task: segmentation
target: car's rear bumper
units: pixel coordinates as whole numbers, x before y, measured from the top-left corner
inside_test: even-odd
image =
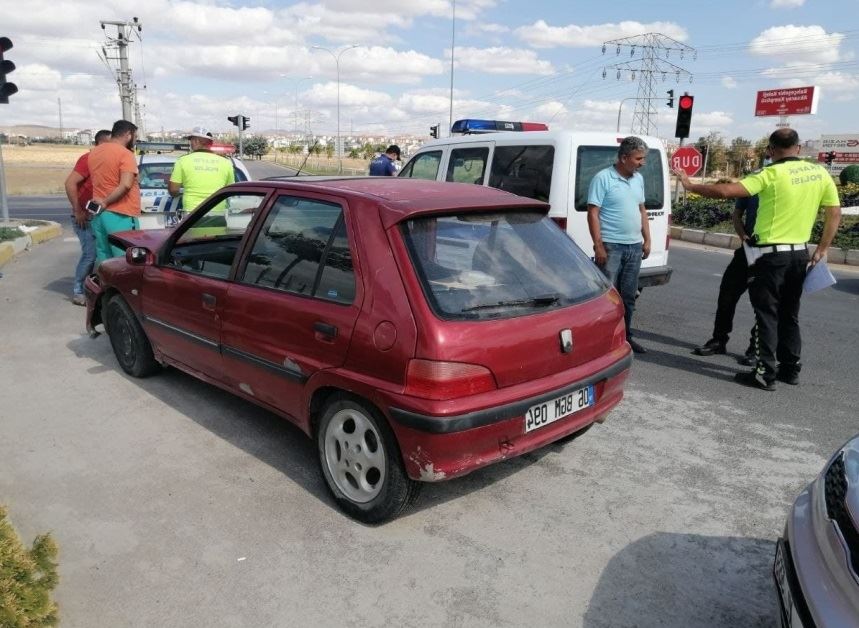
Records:
[[[632,361],[632,353],[627,353],[618,360],[595,373],[551,390],[493,407],[454,415],[433,416],[392,406],[389,410],[408,474],[414,479],[428,481],[440,481],[463,475],[499,460],[524,454],[580,430],[601,419],[623,398],[623,384],[627,378]],[[596,401],[593,405],[531,432],[525,432],[525,413],[534,405],[551,400],[589,385],[594,385]]]
[[[822,487],[823,483],[818,479],[802,492],[796,500],[788,518],[784,539],[784,565],[791,595],[783,595],[776,584],[781,623],[795,628],[859,627],[859,584],[850,571],[843,539],[834,523],[827,517]]]
[[[672,267],[666,265],[660,266],[641,268],[639,275],[639,287],[647,287],[667,284],[670,280],[673,271]]]

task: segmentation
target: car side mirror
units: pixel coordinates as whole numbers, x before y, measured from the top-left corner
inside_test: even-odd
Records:
[[[126,262],[131,265],[150,265],[154,263],[154,256],[150,250],[144,247],[133,246],[128,248],[126,251]]]

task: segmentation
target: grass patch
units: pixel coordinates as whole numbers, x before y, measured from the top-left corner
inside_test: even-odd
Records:
[[[34,541],[30,549],[25,548],[8,520],[5,508],[0,504],[0,626],[12,628],[32,628],[58,625],[58,609],[56,604],[51,598],[51,592],[56,587],[58,580],[56,560],[58,549],[50,534],[39,535]]]
[[[16,227],[0,227],[0,242],[5,241],[13,240],[20,237],[23,237],[25,234],[20,230]]]

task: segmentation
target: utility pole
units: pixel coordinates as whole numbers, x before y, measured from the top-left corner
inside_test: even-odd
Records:
[[[687,70],[667,60],[672,51],[682,60],[687,55],[698,58],[695,49],[664,35],[657,33],[648,33],[642,35],[612,40],[604,42],[602,49],[604,55],[608,47],[615,47],[617,56],[621,55],[622,50],[627,49],[632,60],[613,64],[603,69],[604,80],[610,70],[615,71],[618,81],[625,72],[634,81],[638,75],[638,88],[632,126],[632,131],[644,135],[656,135],[658,131],[654,101],[665,99],[657,96],[656,82],[660,77],[664,83],[670,73],[679,82],[682,75],[692,81],[692,76]],[[640,57],[636,59],[636,53],[640,53]]]
[[[122,118],[131,121],[133,117],[133,110],[135,97],[131,71],[128,58],[128,44],[136,28],[138,34],[142,29],[142,23],[135,16],[131,22],[125,21],[100,21],[101,28],[106,31],[106,25],[115,26],[117,30],[116,37],[107,36],[107,43],[101,48],[105,61],[118,61],[118,69],[116,69],[116,77],[122,108]],[[116,50],[118,56],[112,57],[108,56],[107,49]]]
[[[62,110],[61,99],[59,96],[57,99],[58,106],[59,128],[59,133],[61,144],[65,136],[64,135],[63,125]]]

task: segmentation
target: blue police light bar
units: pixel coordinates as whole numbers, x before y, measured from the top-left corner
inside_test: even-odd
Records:
[[[492,120],[468,119],[462,119],[454,122],[451,128],[451,133],[469,134],[480,133],[486,133],[504,131],[514,131],[518,132],[529,131],[544,131],[548,130],[548,126],[542,123],[502,121]]]

